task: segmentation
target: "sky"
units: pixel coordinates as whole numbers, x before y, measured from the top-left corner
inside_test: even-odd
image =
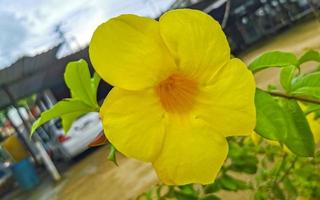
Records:
[[[75,52],[84,47],[89,43],[92,34],[97,26],[108,19],[126,13],[131,13],[151,17],[156,17],[170,6],[175,0],[0,0],[0,70],[13,63],[22,56],[32,56],[44,52],[53,47],[62,41],[62,36],[58,33],[57,29],[61,30],[68,45],[63,46],[58,56],[59,57]]]

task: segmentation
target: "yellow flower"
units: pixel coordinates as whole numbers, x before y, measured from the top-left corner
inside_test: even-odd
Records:
[[[255,125],[255,114],[254,99],[255,85],[253,76],[244,63],[238,59],[230,59],[230,50],[225,36],[219,24],[208,15],[200,11],[185,9],[180,9],[167,12],[161,17],[159,22],[148,18],[132,15],[122,15],[112,19],[100,25],[93,35],[89,48],[89,55],[94,68],[103,79],[114,86],[103,103],[100,113],[108,140],[115,146],[117,150],[129,157],[152,163],[160,179],[166,184],[209,183],[213,181],[227,156],[228,146],[225,136],[246,135],[251,133]]]

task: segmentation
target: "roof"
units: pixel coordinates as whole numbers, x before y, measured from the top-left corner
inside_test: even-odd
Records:
[[[0,109],[8,106],[12,104],[7,94],[4,89],[7,88],[10,92],[15,100],[19,100],[20,99],[40,92],[44,90],[55,86],[63,83],[63,75],[65,68],[66,64],[72,60],[77,60],[82,58],[88,61],[88,48],[86,48],[69,56],[59,59],[56,58],[56,54],[60,46],[58,46],[48,51],[33,57],[24,57],[20,59],[16,62],[10,66],[0,71]]]

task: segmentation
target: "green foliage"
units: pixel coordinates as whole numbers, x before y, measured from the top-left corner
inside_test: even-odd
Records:
[[[111,144],[109,146],[109,153],[107,157],[108,160],[113,162],[114,164],[118,166],[117,160],[116,157],[116,151],[115,147]]]
[[[291,151],[297,155],[302,156],[313,156],[314,154],[315,146],[313,136],[307,121],[303,112],[297,102],[297,101],[293,100],[283,99],[282,102],[282,108],[284,109],[287,123],[286,126],[289,129],[283,142]]]
[[[264,69],[272,67],[280,67],[293,66],[297,66],[298,62],[298,60],[296,56],[294,54],[286,52],[276,51],[271,51],[273,52],[269,52],[265,53],[258,57],[249,64],[249,68],[252,72],[256,72],[261,70]]]
[[[236,142],[229,142],[229,152],[228,156],[230,159],[230,164],[225,167],[229,170],[236,172],[250,174],[255,174],[257,170],[258,159],[257,159],[255,151],[252,151],[252,146],[246,145],[241,145]]]
[[[71,127],[73,122],[80,116],[92,111],[92,108],[88,108],[90,109],[77,110],[74,112],[72,112],[59,116],[61,118],[62,122],[62,126],[65,134],[67,134],[68,131]],[[48,110],[50,112],[53,108]]]
[[[55,118],[68,116],[71,114],[82,112],[83,113],[91,112],[92,108],[79,99],[65,99],[61,101],[60,101],[56,104],[50,109],[42,113],[40,117],[33,123],[31,133],[32,135],[36,129],[42,125],[50,120]]]
[[[319,111],[320,109],[320,105],[318,104],[310,104],[304,112],[306,115],[311,113],[314,112]]]
[[[284,190],[286,190],[288,194],[289,198],[292,198],[297,196],[298,194],[297,188],[296,188],[292,182],[293,182],[289,177],[285,177],[283,182]]]
[[[290,93],[294,95],[307,96],[314,98],[320,98],[320,72],[315,72],[304,75],[301,75],[295,78],[293,83],[292,84],[292,90]]]
[[[101,78],[96,72],[92,75],[94,76],[91,78],[91,88],[93,93],[93,97],[95,97],[95,99],[96,99],[98,88]]]
[[[230,191],[235,191],[248,189],[253,188],[250,185],[243,181],[235,178],[226,174],[224,174],[224,175],[220,177],[220,184],[222,189]]]
[[[284,52],[272,52],[266,53],[259,57],[250,64],[249,67],[253,72],[269,67],[282,67],[280,75],[280,83],[287,93],[282,93],[271,91],[256,90],[255,102],[256,106],[257,120],[255,131],[260,135],[265,138],[277,141],[287,146],[294,154],[301,156],[313,156],[315,147],[313,136],[305,116],[298,104],[298,100],[302,101],[317,102],[307,98],[320,99],[320,72],[318,71],[301,75],[297,70],[302,63],[312,60],[317,60],[318,52],[310,50],[301,57],[298,62],[294,55]],[[305,113],[309,113],[317,110],[319,105],[313,106],[312,110],[308,109]]]
[[[310,49],[299,58],[299,65],[309,61],[313,61],[320,62],[320,53],[317,51]]]
[[[91,79],[89,68],[85,60],[81,59],[81,60],[68,63],[64,75],[65,82],[69,89],[71,94],[71,98],[60,101],[51,108],[41,114],[39,118],[34,122],[32,126],[31,135],[35,132],[35,130],[45,123],[52,119],[60,117],[62,120],[62,125],[66,135],[72,125],[73,121],[74,121],[81,116],[89,112],[99,111],[100,108],[97,102],[97,92],[98,88],[101,78],[96,72]],[[109,154],[106,158],[111,161],[117,165],[116,154],[116,150],[112,144],[110,144]]]
[[[207,194],[215,193],[219,191],[220,190],[232,191],[237,192],[235,191],[243,190],[252,189],[252,185],[251,184],[239,179],[235,178],[232,176],[225,173],[222,173],[215,181],[215,182],[206,186],[205,185],[204,192]]]
[[[68,63],[65,71],[64,78],[66,84],[70,90],[72,98],[68,99],[64,99],[56,104],[51,108],[45,112],[41,113],[40,117],[32,124],[31,134],[33,134],[35,130],[45,123],[55,118],[62,117],[62,123],[65,133],[67,133],[71,126],[74,120],[83,115],[89,112],[98,111],[99,109],[96,98],[97,90],[100,78],[96,73],[91,79],[88,66],[85,60],[81,60]]]
[[[288,129],[284,111],[280,106],[276,100],[269,94],[257,88],[255,97],[256,113],[256,118],[257,118],[255,131],[263,137],[268,139],[275,140],[283,141],[288,131],[286,130]]]
[[[88,105],[97,106],[96,95],[95,97],[93,88],[94,83],[91,79],[89,69],[87,64],[85,60],[81,59],[82,60],[71,62],[69,62],[66,67],[66,69],[64,75],[65,82],[68,87],[69,88],[71,93],[71,97],[74,98],[80,99],[84,102],[88,104]]]
[[[282,93],[274,88],[273,90],[264,91],[257,89],[256,96],[257,123],[256,132],[264,138],[271,139],[278,141],[280,145],[277,146],[260,144],[259,151],[263,155],[256,178],[256,186],[254,199],[294,199],[299,196],[318,198],[319,193],[317,188],[320,184],[319,169],[314,169],[319,166],[319,158],[314,155],[315,147],[313,136],[307,120],[305,116],[310,113],[319,111],[320,107],[320,76],[319,71],[312,72],[305,74],[300,74],[299,68],[301,64],[310,61],[320,62],[319,52],[312,50],[308,50],[296,63],[291,55],[282,54],[288,56],[283,60],[278,62],[277,66],[271,65],[269,59],[259,57],[250,65],[253,72],[265,68],[264,66],[273,67],[281,67],[280,80],[281,85],[286,93]],[[297,102],[302,102],[307,109],[303,112]],[[285,145],[293,154],[282,153]],[[313,158],[304,158],[304,156],[314,156]],[[270,164],[274,165],[270,169]]]
[[[208,194],[218,192],[221,188],[221,186],[219,182],[217,181],[215,181],[215,182],[204,187],[204,192]]]
[[[292,68],[298,68],[300,65],[304,63],[309,61],[313,61],[320,62],[320,53],[317,51],[313,50],[309,50],[298,59],[297,58],[294,54],[288,52],[276,51],[267,52],[259,56],[255,59],[249,64],[249,68],[252,72],[256,72],[261,70],[264,69],[272,67],[281,67],[279,68],[287,67],[291,68],[291,69],[285,69],[289,71],[291,71],[287,75],[291,73]]]
[[[178,199],[179,200],[197,200],[198,194],[198,193],[193,186],[194,185],[189,184],[189,185],[178,186],[178,187],[172,190],[172,195]]]
[[[257,186],[255,194],[255,199],[296,199],[297,196],[319,198],[320,190],[320,173],[319,168],[320,160],[319,158],[320,152],[318,151],[316,156],[312,159],[303,157],[295,156],[291,154],[285,154],[285,160],[283,155],[277,146],[268,145],[264,148],[266,152],[272,149],[277,149],[276,154],[274,151],[274,155],[277,159],[277,161],[285,161],[283,162],[277,162],[271,167],[272,162],[267,164],[269,167],[261,166],[259,168],[259,172],[256,178],[257,180],[256,184]],[[281,168],[279,168],[279,164],[283,163]]]
[[[293,79],[296,68],[296,66],[290,65],[291,66],[283,67],[280,74],[280,82],[283,88],[287,91],[291,91],[292,83],[292,79]]]

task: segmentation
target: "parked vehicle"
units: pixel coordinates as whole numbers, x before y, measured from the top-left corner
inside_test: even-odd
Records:
[[[56,133],[58,141],[61,143],[67,158],[72,158],[78,155],[83,152],[89,148],[89,144],[103,131],[103,127],[101,121],[97,112],[93,112],[86,114],[79,118],[75,121],[70,129],[66,135],[63,131],[64,130],[60,129]]]

